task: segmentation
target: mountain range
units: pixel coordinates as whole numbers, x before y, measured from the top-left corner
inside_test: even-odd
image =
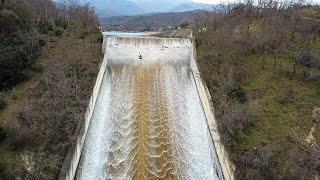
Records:
[[[191,23],[197,15],[201,14],[206,11],[200,10],[194,10],[196,11],[177,12],[155,13],[131,16],[117,16],[102,18],[101,17],[100,21],[106,31],[156,31],[160,29],[170,29],[174,27],[179,27],[183,23]]]
[[[195,3],[190,0],[91,0],[92,3],[98,11],[98,16],[101,18],[107,17],[122,16],[128,16],[145,14],[150,13],[173,12],[178,12],[193,11],[199,9],[209,9],[214,5],[203,4],[199,3]]]
[[[142,8],[141,8],[136,4],[133,2],[126,0],[94,0],[93,3],[93,4],[98,11],[98,16],[101,17],[121,16],[122,15],[130,15],[143,14],[148,12]]]

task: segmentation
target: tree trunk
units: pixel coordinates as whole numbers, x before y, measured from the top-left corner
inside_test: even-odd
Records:
[[[291,80],[293,77],[296,73],[296,69],[297,63],[295,62],[294,61],[292,71],[292,75]]]
[[[291,35],[291,41],[294,41],[295,39],[295,31],[293,31]]]
[[[275,71],[278,58],[278,52],[276,51],[274,55],[273,69]]]
[[[266,58],[264,54],[262,57],[262,62],[261,66],[262,64],[262,68],[264,71],[266,63]]]

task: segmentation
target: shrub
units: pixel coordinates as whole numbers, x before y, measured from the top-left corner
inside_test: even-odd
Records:
[[[0,10],[0,33],[10,34],[13,33],[17,31],[19,27],[19,21],[18,17],[14,12],[6,10],[2,10],[1,12]]]
[[[80,39],[84,39],[90,34],[89,31],[85,30],[84,30],[80,32],[80,36],[79,37]]]
[[[320,81],[320,73],[315,71],[305,71],[301,76],[301,80],[307,82],[315,82]]]
[[[317,147],[313,146],[307,146],[306,150],[305,151],[305,155],[304,155],[302,163],[307,167],[309,172],[307,173],[317,174],[319,172],[320,168],[320,151]]]
[[[7,176],[5,167],[4,163],[3,165],[1,161],[0,163],[0,177],[6,177]],[[12,179],[13,179],[13,178],[12,177]]]
[[[13,130],[9,131],[7,138],[10,139],[9,144],[9,146],[10,150],[15,151],[20,151],[29,146],[33,144],[34,144],[34,140],[32,138],[30,133],[28,133],[17,131],[15,129],[11,129]]]
[[[49,20],[45,19],[41,19],[38,25],[39,31],[39,33],[46,34],[48,34],[48,32],[53,31],[53,22],[52,24]]]
[[[216,115],[219,126],[219,129],[222,136],[221,139],[224,144],[228,147],[232,147],[237,140],[241,138],[244,133],[245,129],[249,127],[253,124],[254,120],[254,118],[251,110],[245,104],[237,102],[228,101],[225,99],[221,99],[216,102],[214,106],[216,110]]]
[[[97,34],[101,32],[100,28],[98,27],[93,27],[95,28],[91,28],[90,31],[91,34]]]
[[[34,64],[33,66],[32,64],[31,70],[32,70],[36,72],[41,72],[39,73],[43,72],[44,68],[43,65],[39,64]]]
[[[184,22],[179,26],[182,28],[186,28],[190,25],[189,24],[188,22]]]
[[[288,175],[284,177],[283,176],[282,180],[301,180],[302,178],[296,175]]]
[[[1,143],[1,142],[5,139],[7,135],[1,127],[0,128],[0,145]]]
[[[13,138],[11,142],[10,143],[11,150],[16,151],[21,151],[23,149],[29,144],[30,140],[31,139],[26,139],[20,136]]]
[[[312,57],[310,53],[305,51],[306,52],[301,52],[294,56],[294,61],[299,64],[309,67],[312,65]]]
[[[58,27],[57,27],[55,31],[55,36],[58,36],[59,37],[63,35],[64,31],[62,28]]]
[[[55,31],[51,31],[47,34],[52,37],[53,36],[55,36]]]
[[[58,179],[54,176],[56,176],[55,172],[51,170],[58,170],[62,167],[60,167],[61,160],[62,160],[60,156],[47,151],[43,148],[41,147],[34,151],[26,151],[20,156],[25,160],[23,164],[22,164],[27,170],[30,166],[30,163],[28,163],[28,160],[32,160],[33,164],[32,172],[31,173],[33,178],[29,178],[32,179]]]
[[[246,173],[245,180],[263,180],[264,179],[259,172],[260,171],[254,170],[250,170],[248,171],[250,172]]]
[[[97,43],[103,43],[103,36],[101,35],[100,34],[97,38]]]
[[[9,89],[15,85],[26,79],[28,75],[27,69],[32,65],[35,59],[39,54],[41,47],[39,43],[38,34],[33,30],[20,30],[15,33],[8,36],[0,33],[0,91],[4,89]]]
[[[312,67],[319,68],[320,66],[320,49],[318,49],[312,54],[314,55],[312,61]]]
[[[234,162],[238,165],[239,171],[238,169],[238,173],[240,173],[238,179],[246,179],[250,180],[253,179],[257,180],[262,179],[276,179],[274,178],[275,174],[272,172],[272,168],[277,162],[277,160],[274,153],[270,151],[270,149],[262,145],[258,145],[255,149],[245,150],[239,152],[236,156],[237,156],[237,160]],[[239,172],[242,169],[249,169],[246,171]],[[245,173],[242,172],[247,172]]]
[[[232,87],[228,89],[227,88],[227,93],[228,97],[232,99],[236,99],[238,102],[243,103],[247,100],[246,96],[246,92],[242,89],[240,85],[236,85]]]
[[[43,47],[44,46],[45,46],[47,42],[43,39],[39,39],[39,45]]]
[[[60,19],[59,17],[56,21],[55,19],[55,23],[56,27],[60,27],[64,29],[68,29],[67,28],[68,25],[66,20],[60,17]]]
[[[289,88],[290,89],[285,89],[285,91],[279,96],[277,100],[278,100],[279,103],[284,104],[285,104],[291,101],[291,100],[294,96],[294,92],[293,89]]]
[[[6,105],[7,105],[5,101],[2,99],[0,99],[0,111],[5,109]]]

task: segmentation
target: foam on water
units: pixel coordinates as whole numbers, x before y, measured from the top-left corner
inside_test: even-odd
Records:
[[[192,47],[192,44],[190,40],[190,39],[167,38],[142,38],[122,37],[108,37],[107,40],[107,45],[116,46],[125,46],[123,47],[130,46],[137,46],[156,47]]]
[[[190,62],[192,51],[191,41],[187,39],[154,39],[116,38],[112,37],[108,39],[106,55],[108,59],[108,65],[99,96],[84,148],[84,152],[78,172],[77,179],[89,180],[106,179],[223,179],[221,171],[207,126],[205,118],[193,79],[190,76]],[[140,53],[143,58],[139,58]]]

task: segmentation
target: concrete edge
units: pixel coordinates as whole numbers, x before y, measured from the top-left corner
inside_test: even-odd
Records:
[[[103,36],[103,40],[102,49],[103,60],[100,66],[100,68],[99,72],[97,76],[96,82],[94,86],[92,95],[91,95],[89,103],[86,111],[84,120],[79,128],[76,132],[77,135],[74,144],[71,146],[67,155],[65,158],[65,163],[64,161],[63,167],[60,173],[59,179],[62,180],[72,180],[75,178],[81,155],[83,147],[91,120],[95,107],[96,103],[100,90],[104,75],[106,70],[107,64],[107,60],[105,56],[104,56],[106,49],[106,38],[107,37]]]
[[[224,146],[221,142],[217,124],[214,115],[214,111],[213,107],[211,103],[212,99],[210,94],[206,85],[201,78],[200,75],[197,64],[197,57],[195,40],[196,39],[192,38],[193,50],[192,49],[191,63],[190,61],[191,66],[192,76],[195,82],[202,106],[204,111],[208,126],[214,145],[219,161],[222,171],[225,180],[234,180],[235,178],[235,167],[232,162],[231,162],[228,154]]]

